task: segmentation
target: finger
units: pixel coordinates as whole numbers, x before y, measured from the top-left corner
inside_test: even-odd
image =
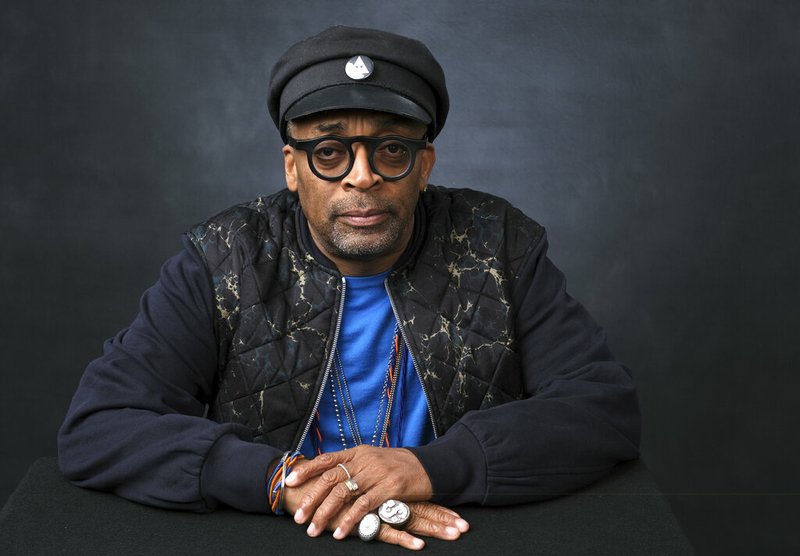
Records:
[[[308,529],[308,535],[315,536],[322,533],[327,527],[332,518],[339,514],[343,509],[351,500],[350,490],[342,482],[334,486],[329,493],[316,508],[313,514],[311,522]]]
[[[412,518],[405,530],[410,533],[427,537],[436,538],[444,540],[455,540],[459,538],[462,533],[458,528],[453,525],[449,525],[438,521],[429,520],[424,518]]]
[[[458,518],[462,517],[458,513],[451,509],[442,506],[438,506],[441,510],[454,516]]]
[[[330,494],[333,489],[339,485],[346,489],[343,483],[347,477],[345,471],[338,467],[334,467],[323,472],[316,481],[304,494],[300,501],[299,506],[294,516],[295,522],[300,524],[306,522],[310,516],[316,512],[321,504]],[[320,525],[316,521],[314,525]]]
[[[302,484],[310,478],[315,477],[325,472],[334,468],[340,463],[345,464],[348,460],[344,452],[323,453],[311,460],[304,460],[295,465],[291,472],[287,477],[285,482],[286,486],[294,487]]]
[[[313,476],[307,472],[305,468],[309,467],[310,460],[303,460],[296,463],[292,468],[285,481],[285,486],[294,487],[300,486]]]
[[[436,504],[425,502],[419,503],[410,503],[409,505],[412,510],[412,517],[424,518],[424,519],[437,522],[449,527],[455,527],[461,534],[469,530],[469,523],[458,514],[450,509]],[[421,530],[420,534],[424,534]]]
[[[357,525],[365,515],[379,506],[382,501],[376,499],[367,492],[354,500],[352,505],[345,513],[339,522],[336,531],[334,531],[334,537],[338,539],[342,539],[349,535],[357,526]]]
[[[382,523],[377,539],[388,544],[398,545],[411,550],[421,550],[425,545],[423,540],[414,536],[407,531],[396,529]]]
[[[465,521],[444,507],[428,503],[412,503],[408,505],[411,510],[411,518],[404,530],[413,534],[445,540],[456,540],[470,527]],[[357,498],[351,507],[340,520],[337,528],[333,536],[338,539],[344,539],[357,525],[364,516],[380,504],[367,494]]]
[[[412,516],[405,530],[413,534],[445,540],[456,540],[461,536],[462,532],[451,520],[441,520],[412,513]]]

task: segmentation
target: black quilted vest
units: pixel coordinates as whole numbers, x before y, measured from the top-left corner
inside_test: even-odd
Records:
[[[230,209],[189,231],[189,236],[205,258],[216,297],[215,319],[219,350],[217,394],[208,413],[213,420],[240,423],[251,429],[254,439],[285,450],[298,447],[306,433],[333,345],[341,304],[342,276],[327,263],[318,261],[304,245],[307,232],[296,196],[286,190]],[[544,230],[500,198],[474,191],[430,186],[423,195],[416,212],[415,240],[388,279],[391,301],[426,392],[436,435],[442,434],[469,410],[487,408],[523,397],[523,387],[516,345],[511,293],[519,267]]]

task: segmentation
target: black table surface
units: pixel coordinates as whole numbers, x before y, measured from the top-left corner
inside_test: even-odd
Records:
[[[376,543],[364,543],[356,537],[337,542],[329,534],[319,538],[307,538],[304,529],[287,518],[248,514],[226,509],[207,514],[163,510],[132,503],[110,494],[90,491],[73,486],[60,475],[55,458],[43,458],[34,463],[0,513],[0,554],[107,554],[115,556],[130,554],[318,554],[408,554],[403,548]],[[459,513],[470,522],[471,530],[455,542],[426,539],[425,554],[494,554],[500,556],[515,554],[692,554],[691,547],[643,463],[636,461],[621,465],[603,480],[578,493],[544,502],[499,508],[470,506],[458,508]]]

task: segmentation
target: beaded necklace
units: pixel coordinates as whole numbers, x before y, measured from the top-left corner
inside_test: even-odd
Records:
[[[364,444],[359,427],[355,408],[350,393],[338,348],[334,354],[334,363],[329,381],[338,431],[343,449]],[[388,364],[379,400],[376,419],[370,444],[377,447],[390,446],[388,435],[391,413],[399,378],[402,371],[404,344],[397,324],[394,331]],[[322,454],[322,436],[319,412],[315,416],[312,443],[317,454]],[[349,443],[344,426],[345,422],[350,432],[350,441]]]

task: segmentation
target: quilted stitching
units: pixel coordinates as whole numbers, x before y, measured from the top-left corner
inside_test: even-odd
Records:
[[[194,228],[189,234],[206,259],[216,295],[216,325],[220,348],[218,394],[210,416],[221,421],[235,421],[249,427],[256,439],[286,450],[297,442],[318,390],[322,367],[330,350],[339,294],[339,277],[324,270],[300,249],[296,232],[297,197],[285,191],[233,208]],[[516,273],[525,256],[541,237],[543,229],[504,201],[483,193],[430,186],[422,198],[427,217],[426,237],[411,263],[390,276],[390,289],[431,402],[438,433],[444,432],[468,410],[486,408],[520,398],[523,392],[515,347],[514,316],[510,301]]]

